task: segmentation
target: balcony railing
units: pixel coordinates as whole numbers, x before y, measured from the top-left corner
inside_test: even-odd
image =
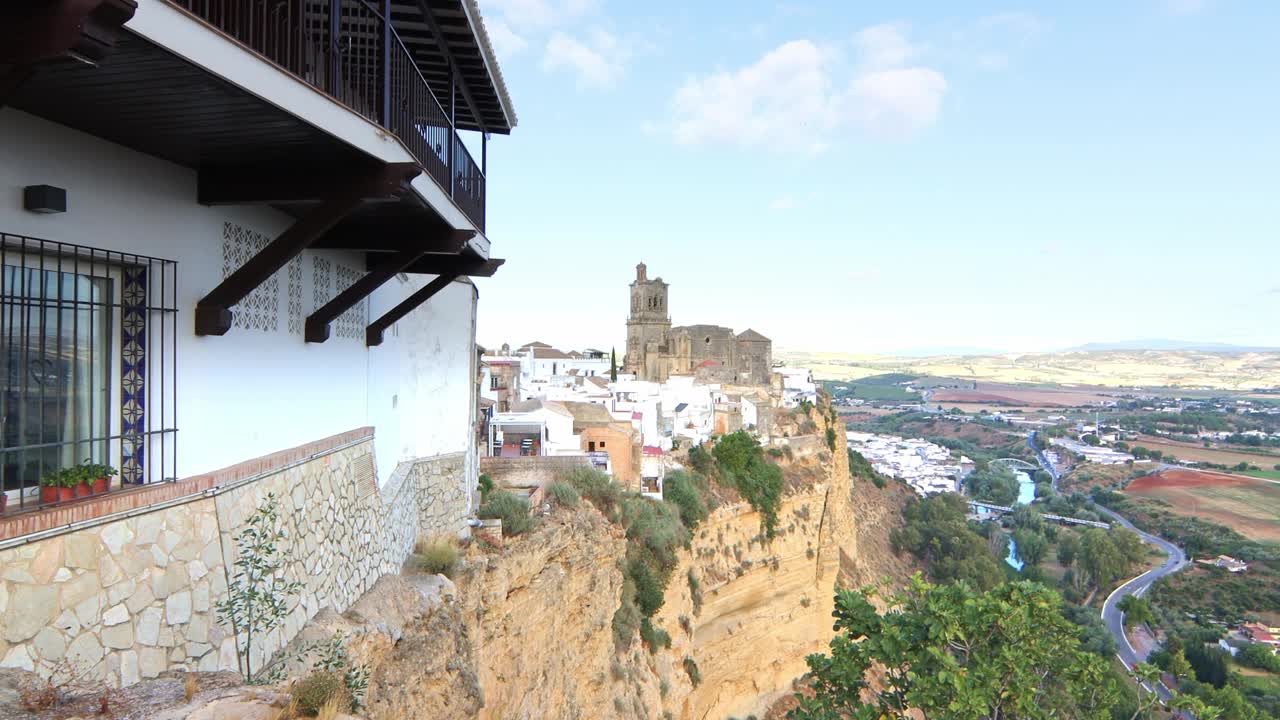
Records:
[[[389,9],[389,1],[371,2],[364,0],[170,0],[357,112],[393,132],[470,219],[483,231],[485,222],[485,176],[458,135],[446,111],[423,78],[412,55],[380,8]]]

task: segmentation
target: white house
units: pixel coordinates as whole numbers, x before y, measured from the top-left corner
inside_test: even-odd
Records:
[[[797,407],[802,401],[815,402],[817,394],[817,386],[812,379],[811,372],[805,368],[777,367],[772,371],[781,377],[784,407]]]
[[[511,404],[511,412],[495,412],[489,423],[489,455],[508,457],[558,455],[581,455],[581,448],[573,430],[574,415],[563,405],[556,402],[537,400],[530,400]]]
[[[339,488],[351,507],[411,474],[410,491],[427,484],[458,501],[450,523],[466,518],[477,476],[476,277],[491,277],[501,265],[485,232],[487,138],[509,134],[517,119],[473,0],[397,4],[395,15],[381,16],[378,3],[260,3],[269,13],[241,12],[238,0],[104,0],[84,3],[19,3],[0,12],[0,310],[4,393],[0,469],[5,502],[0,521],[0,553],[13,544],[139,517],[160,503],[181,508],[290,471],[298,490],[281,505],[297,510],[308,500],[310,477]],[[47,509],[36,500],[40,478],[87,458],[119,468],[125,492]],[[308,590],[342,608],[391,558],[365,558],[344,585]],[[118,685],[136,681],[136,650],[106,649],[92,674]],[[161,657],[163,667],[224,668],[235,661],[196,643],[200,656],[180,649]],[[49,669],[24,646],[6,643],[7,663]],[[418,528],[403,527],[373,550],[402,549]],[[79,626],[96,633],[98,619],[82,616]],[[428,516],[409,507],[395,519]]]

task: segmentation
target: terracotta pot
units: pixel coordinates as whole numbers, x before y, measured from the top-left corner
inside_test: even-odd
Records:
[[[73,500],[75,497],[75,489],[70,487],[57,487],[57,501],[61,502]]]
[[[92,483],[92,493],[97,494],[108,492],[110,485],[110,479],[107,477],[101,477],[93,480]]]
[[[87,497],[93,494],[93,487],[87,482],[79,482],[73,489],[75,498]]]
[[[40,486],[39,493],[39,501],[43,504],[48,504],[57,502],[60,488],[56,486]]]

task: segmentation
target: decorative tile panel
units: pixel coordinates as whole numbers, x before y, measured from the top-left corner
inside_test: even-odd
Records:
[[[147,301],[147,267],[126,266],[123,271],[121,318],[121,427],[122,462],[121,473],[122,482],[138,484],[144,481],[147,439],[142,433],[146,433],[147,332],[148,318]]]
[[[233,328],[274,332],[278,330],[279,284],[279,271],[255,289],[233,308]],[[270,237],[230,222],[224,222],[223,235],[223,275],[224,279],[250,260],[269,244]]]

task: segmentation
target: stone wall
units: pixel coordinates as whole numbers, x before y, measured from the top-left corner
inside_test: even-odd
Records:
[[[480,462],[480,472],[488,474],[496,485],[518,487],[543,486],[557,480],[562,473],[579,467],[592,468],[589,458],[582,456],[538,456],[513,458],[481,457]]]
[[[52,530],[0,542],[0,667],[19,667],[61,680],[74,675],[120,687],[171,669],[240,670],[233,636],[216,618],[215,603],[225,596],[237,554],[236,537],[247,518],[273,494],[286,539],[282,549],[291,560],[284,574],[304,586],[284,624],[254,644],[253,668],[259,668],[323,607],[345,612],[381,575],[398,572],[418,536],[465,531],[474,472],[465,452],[403,462],[387,485],[379,490],[374,474],[373,437],[367,434],[353,439],[338,435],[316,452],[308,446],[243,464],[245,475],[207,488],[193,482],[189,494],[174,496],[172,488],[191,481],[167,484],[165,501],[82,522],[76,530]]]

